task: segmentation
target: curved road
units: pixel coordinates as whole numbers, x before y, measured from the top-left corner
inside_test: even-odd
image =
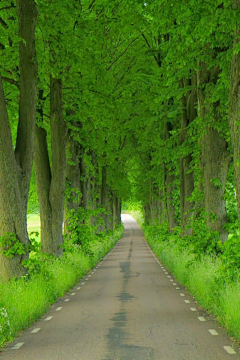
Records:
[[[240,359],[240,355],[237,348],[233,348],[230,340],[216,322],[205,313],[185,290],[161,264],[151,252],[138,226],[130,215],[122,215],[125,228],[125,235],[103,261],[99,264],[67,294],[62,298],[38,321],[30,328],[21,333],[19,337],[2,352],[0,356],[3,360],[78,360],[217,360]]]

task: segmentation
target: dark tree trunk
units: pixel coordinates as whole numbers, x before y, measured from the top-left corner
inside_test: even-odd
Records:
[[[67,127],[63,116],[62,101],[62,84],[60,80],[50,77],[50,113],[51,135],[52,169],[50,167],[47,145],[46,132],[44,129],[37,127],[36,132],[35,164],[36,178],[40,210],[41,230],[42,252],[56,255],[58,256],[62,254],[63,232],[64,209],[65,193],[66,171],[66,157],[67,135]]]
[[[166,168],[165,177],[166,205],[166,210],[168,226],[169,232],[172,233],[174,228],[179,225],[176,219],[176,211],[173,202],[174,181],[175,179],[174,175],[169,174],[169,172]]]
[[[1,76],[0,79],[0,154],[1,152],[0,161],[0,236],[4,236],[7,233],[13,233],[22,244],[28,243],[25,204],[24,196],[21,190],[22,181],[19,181],[20,169],[17,164],[14,156],[13,147],[11,136],[11,132],[5,103]],[[8,280],[14,276],[17,276],[21,274],[21,256],[15,256],[11,259],[5,257],[4,255],[0,254],[0,277],[4,280]]]
[[[207,131],[202,140],[202,156],[203,178],[203,182],[205,205],[205,209],[207,213],[207,225],[211,230],[219,232],[223,242],[227,240],[228,236],[228,232],[224,228],[227,222],[227,216],[225,202],[223,198],[225,192],[226,180],[230,162],[230,158],[226,142],[219,134],[216,130],[211,127],[207,129]]]
[[[176,211],[173,203],[174,201],[173,197],[174,189],[174,185],[175,177],[167,167],[165,163],[164,168],[164,180],[165,198],[166,210],[166,214],[168,225],[169,232],[171,233],[176,226],[178,226],[178,223],[176,219]],[[169,139],[171,135],[170,133],[171,129],[171,124],[167,123],[165,129],[165,139]],[[169,164],[169,165],[171,169],[171,164]]]
[[[52,177],[49,196],[52,210],[52,229],[53,239],[52,250],[54,254],[61,255],[62,251],[60,247],[63,242],[63,231],[64,209],[65,194],[66,172],[66,156],[67,136],[68,130],[63,116],[62,99],[62,81],[51,76],[50,79],[50,112],[51,134],[52,165]]]
[[[88,210],[90,207],[89,201],[90,193],[90,177],[87,171],[87,169],[84,158],[85,150],[83,147],[80,147],[80,183],[82,196],[81,203],[81,207],[82,205],[83,209]]]
[[[228,149],[227,143],[221,134],[211,126],[207,126],[202,137],[201,145],[202,149],[201,154],[201,163],[203,174],[203,181],[204,203],[207,214],[207,225],[211,231],[218,231],[223,242],[227,240],[228,232],[223,228],[227,221],[227,215],[225,203],[223,199],[226,184],[226,180],[231,158]],[[213,105],[213,109],[210,108],[210,104],[206,101],[205,96],[206,96],[203,85],[210,81],[216,84],[219,72],[218,66],[208,71],[206,64],[200,64],[200,69],[198,72],[198,95],[199,113],[202,119],[207,117],[211,111],[214,118],[218,123],[221,119],[221,116],[218,111],[218,105],[217,103]]]
[[[240,161],[239,163],[240,155],[240,125],[239,127],[240,119],[240,52],[234,53],[234,50],[239,46],[240,40],[240,32],[239,28],[235,31],[234,38],[234,42],[232,59],[231,70],[230,84],[229,105],[229,119],[228,117],[233,152],[234,172],[235,176],[236,198],[237,198],[238,216],[240,222]],[[235,1],[235,7],[240,8],[240,1]]]
[[[106,230],[109,231],[113,231],[114,227],[113,216],[113,199],[112,195],[109,194],[107,200],[106,208],[107,212],[106,219]]]
[[[194,175],[191,169],[192,156],[191,152],[185,156],[180,158],[180,202],[181,224],[181,236],[188,235],[188,236],[192,234],[192,229],[190,220],[193,214],[194,203],[188,200],[192,194],[194,187]],[[182,109],[181,130],[179,144],[182,145],[188,140],[188,127],[191,122],[197,117],[197,111],[196,107],[197,103],[196,76],[192,76],[191,83],[187,82],[181,84],[181,87],[192,85],[191,91],[187,94],[182,97]]]
[[[101,189],[100,204],[101,208],[107,211],[107,199],[108,195],[107,182],[107,168],[108,167],[104,166],[102,168],[102,174]],[[104,227],[105,227],[106,230],[107,224],[107,214],[102,214],[102,218],[105,225],[104,226],[100,231],[104,231]]]
[[[52,230],[52,208],[50,200],[50,189],[52,177],[51,172],[48,150],[47,143],[47,134],[46,130],[40,127],[36,126],[36,137],[34,158],[35,164],[35,170],[37,190],[39,202],[40,214],[41,230],[41,234],[42,252],[47,253],[53,253],[52,248],[53,239]]]
[[[74,141],[71,137],[69,143],[69,147],[68,149],[71,157],[68,159],[67,166],[67,179],[68,187],[72,189],[67,200],[66,207],[66,211],[67,213],[72,211],[72,210],[76,211],[79,207],[81,202],[81,197],[80,174],[80,150],[79,143]],[[65,226],[67,230],[68,222],[66,219],[66,223]]]
[[[1,155],[0,160],[0,236],[4,236],[7,233],[13,233],[15,236],[23,245],[28,243],[27,226],[26,217],[28,196],[32,167],[33,151],[34,131],[36,116],[37,71],[37,65],[35,49],[35,30],[38,14],[35,2],[31,0],[22,0],[17,2],[19,29],[19,36],[25,40],[25,42],[21,41],[19,50],[20,56],[20,85],[19,118],[15,156],[14,155],[11,134],[1,77],[0,78],[0,151]],[[0,278],[7,280],[22,273],[21,261],[29,256],[27,255],[21,256],[17,255],[10,259],[1,254],[0,257]]]

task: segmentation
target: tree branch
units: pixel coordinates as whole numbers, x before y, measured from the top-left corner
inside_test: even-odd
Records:
[[[123,56],[134,42],[141,36],[142,36],[142,33],[140,34],[130,42],[124,51],[120,54],[119,55],[109,66],[106,70],[109,71],[114,64]]]
[[[13,3],[11,6],[7,6],[0,8],[0,11],[4,10],[8,10],[13,8],[17,8],[16,7]]]
[[[6,29],[8,29],[8,26],[6,22],[1,18],[0,19],[0,24]]]
[[[147,45],[151,50],[152,48],[149,42],[148,41],[148,40],[145,35],[146,34],[142,33],[142,37],[143,37]],[[161,67],[161,61],[159,61],[157,57],[154,55],[153,55],[156,62],[159,67]]]
[[[88,9],[88,10],[92,10],[91,9],[93,6],[96,0],[92,0],[92,1],[89,6]]]
[[[6,77],[2,76],[2,78],[5,82],[6,81],[11,84],[14,85],[15,85],[19,90],[20,86],[19,82],[13,79]]]

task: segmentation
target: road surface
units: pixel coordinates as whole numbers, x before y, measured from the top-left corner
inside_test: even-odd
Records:
[[[125,228],[125,235],[105,258],[67,294],[51,307],[47,313],[30,328],[23,332],[1,353],[0,358],[4,360],[123,360],[217,360],[240,359],[240,355],[238,350],[217,323],[211,318],[196,304],[194,300],[154,256],[146,243],[138,226],[130,215],[122,215]]]

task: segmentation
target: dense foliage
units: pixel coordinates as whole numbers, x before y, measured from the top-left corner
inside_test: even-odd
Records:
[[[238,173],[240,148],[237,123],[239,119],[238,109],[239,45],[239,1],[175,1],[112,1],[100,0],[64,1],[5,0],[0,9],[1,59],[1,123],[0,202],[1,276],[7,280],[22,273],[22,261],[27,262],[31,248],[26,230],[27,203],[29,212],[40,211],[42,252],[60,257],[69,242],[85,247],[86,240],[92,232],[101,238],[101,233],[112,230],[120,224],[121,202],[137,203],[142,205],[146,224],[162,226],[169,233],[176,234],[179,245],[190,246],[194,254],[210,253],[225,256],[232,273],[239,262],[239,217],[240,189]],[[5,242],[11,233],[12,246]]]

